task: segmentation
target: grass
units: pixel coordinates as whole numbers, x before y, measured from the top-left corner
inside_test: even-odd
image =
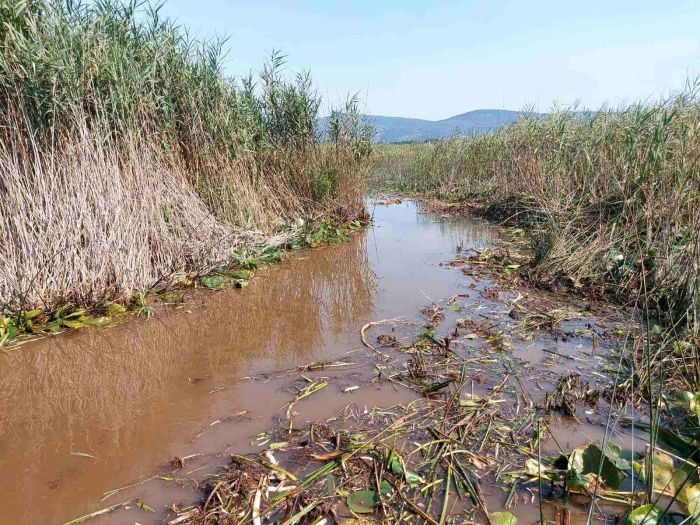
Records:
[[[602,111],[583,118],[577,113],[559,112],[544,118],[526,118],[512,127],[490,134],[431,143],[380,146],[378,165],[370,179],[375,189],[420,193],[446,200],[475,202],[480,210],[497,219],[528,226],[533,249],[532,276],[545,285],[563,281],[583,293],[611,296],[620,301],[645,307],[652,322],[683,331],[697,344],[700,312],[700,108],[694,90],[659,103],[638,105],[615,111]],[[694,370],[692,380],[698,386],[700,377]]]
[[[158,9],[144,2],[11,0],[0,5],[0,215],[0,313],[23,312],[37,307],[49,311],[65,303],[86,304],[126,297],[177,274],[200,275],[226,264],[235,264],[234,250],[291,235],[289,225],[300,219],[321,224],[355,220],[364,217],[365,178],[371,152],[369,129],[361,121],[354,98],[329,118],[328,143],[318,141],[316,125],[321,101],[307,72],[289,78],[284,73],[284,57],[274,52],[259,74],[233,80],[223,73],[225,41],[200,42],[189,37],[187,30],[160,16]]]

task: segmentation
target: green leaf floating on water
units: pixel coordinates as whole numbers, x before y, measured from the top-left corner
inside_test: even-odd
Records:
[[[627,525],[657,525],[661,517],[663,511],[657,505],[649,504],[636,508],[630,512],[627,517]]]
[[[494,512],[489,514],[489,520],[492,525],[516,525],[517,519],[512,513],[508,512]]]
[[[623,471],[627,471],[632,467],[629,461],[623,457],[623,453],[622,449],[619,445],[612,443],[608,443],[605,448],[605,454],[608,459],[610,459],[617,468]]]
[[[585,477],[589,474],[597,475],[600,468],[600,478],[608,488],[619,490],[620,488],[623,475],[619,468],[608,456],[608,454],[603,454],[599,446],[591,443],[590,445],[576,449],[571,454],[569,458],[569,468],[574,471],[581,477]],[[580,478],[571,481],[575,485],[580,485],[587,486],[586,482]]]
[[[689,513],[696,524],[700,524],[700,483],[693,486],[688,486],[684,488],[679,497],[679,498],[685,505]]]
[[[202,286],[209,289],[218,289],[223,288],[225,282],[223,276],[213,275],[211,276],[206,276],[201,278],[200,281]]]
[[[347,497],[347,506],[354,512],[360,514],[366,514],[373,513],[376,507],[379,503],[379,498],[375,490],[366,490],[364,491],[358,491],[351,494]]]

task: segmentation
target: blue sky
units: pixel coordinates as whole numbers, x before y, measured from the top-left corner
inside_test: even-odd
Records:
[[[683,87],[688,77],[700,75],[700,1],[662,0],[616,0],[580,2],[516,1],[312,0],[297,1],[167,0],[161,12],[176,19],[198,36],[229,35],[228,73],[237,76],[259,67],[271,50],[278,49],[288,56],[289,70],[310,69],[323,99],[335,104],[348,94],[360,91],[367,113],[437,119],[479,108],[521,109],[527,107],[548,111],[554,103],[567,106],[576,102],[593,109],[605,103],[613,105],[659,96]]]

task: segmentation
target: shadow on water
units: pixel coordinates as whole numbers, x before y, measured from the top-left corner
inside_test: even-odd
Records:
[[[420,213],[413,203],[374,208],[375,227],[355,235],[348,243],[295,253],[285,263],[259,271],[247,289],[193,295],[180,310],[161,309],[149,322],[134,319],[122,325],[48,337],[9,351],[0,361],[0,523],[58,523],[101,507],[101,493],[151,474],[172,457],[229,446],[244,450],[256,433],[266,428],[274,412],[289,396],[268,385],[236,381],[245,375],[307,363],[358,348],[360,327],[369,320],[397,316],[415,317],[429,296],[439,298],[469,284],[466,277],[438,266],[458,249],[488,244],[492,230],[482,223],[438,218]],[[194,443],[193,437],[213,421],[246,409],[252,419],[227,433],[219,432]],[[211,394],[221,388],[230,388],[222,395]]]

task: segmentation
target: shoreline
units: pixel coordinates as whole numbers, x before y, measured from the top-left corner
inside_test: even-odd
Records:
[[[48,311],[38,308],[13,312],[6,307],[5,311],[0,311],[0,350],[11,351],[25,343],[46,335],[56,335],[67,330],[76,330],[87,327],[104,327],[119,324],[131,317],[143,317],[148,320],[156,311],[154,305],[169,307],[181,305],[188,290],[221,290],[228,287],[244,288],[256,269],[262,265],[275,264],[283,261],[286,253],[301,249],[309,249],[328,244],[343,242],[356,230],[367,226],[367,222],[355,220],[337,224],[323,222],[316,226],[309,226],[304,220],[288,233],[280,232],[270,237],[266,243],[251,243],[231,248],[231,259],[205,272],[173,275],[159,279],[150,286],[129,294],[118,293],[113,299],[94,303],[68,302]]]

